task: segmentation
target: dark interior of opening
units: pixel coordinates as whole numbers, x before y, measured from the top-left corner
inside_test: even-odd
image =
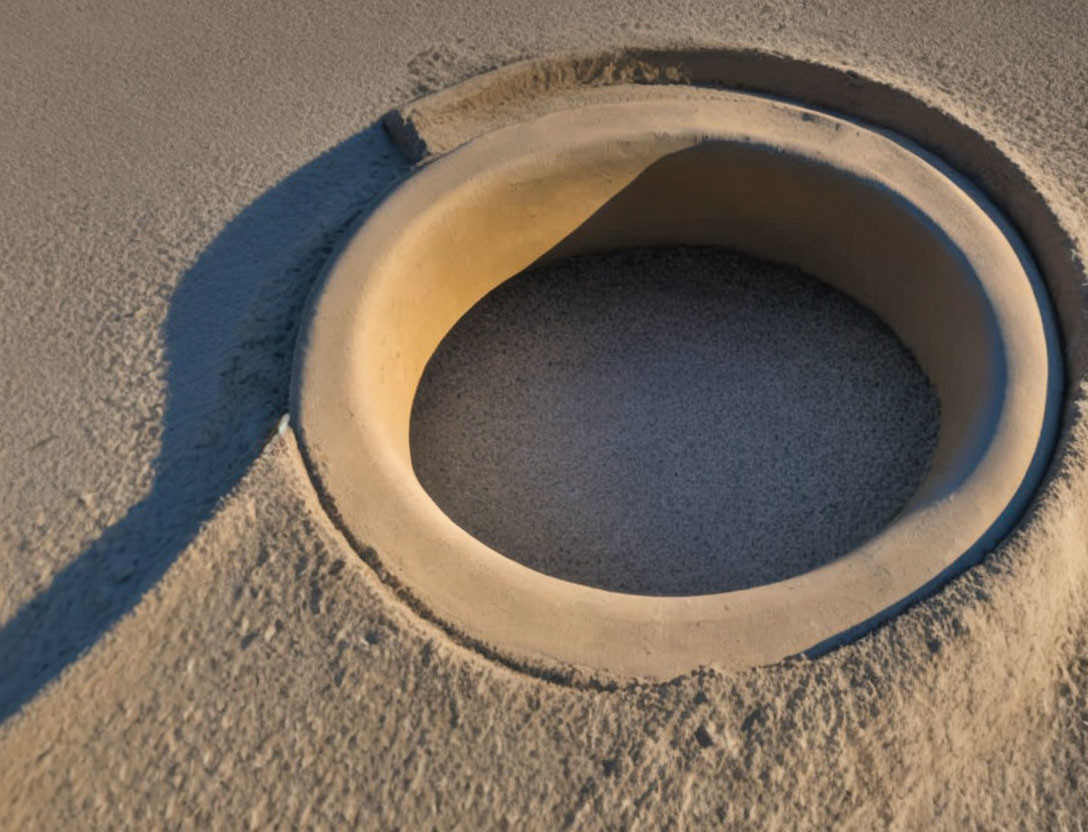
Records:
[[[413,467],[421,484],[452,521],[503,555],[548,575],[608,590],[651,595],[705,594],[746,588],[795,576],[843,555],[886,526],[905,505],[927,473],[937,439],[939,408],[934,389],[910,352],[877,317],[847,296],[794,268],[713,247],[672,246],[583,255],[531,269],[500,285],[467,312],[443,340],[425,369],[412,408],[410,439]]]

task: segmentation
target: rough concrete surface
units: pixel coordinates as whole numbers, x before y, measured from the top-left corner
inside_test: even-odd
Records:
[[[347,224],[408,167],[376,121],[407,98],[517,57],[557,50],[688,38],[769,49],[849,68],[914,92],[979,130],[1022,166],[1073,238],[1072,259],[1088,247],[1088,7],[1079,2],[692,2],[316,3],[274,9],[254,4],[22,3],[6,3],[0,35],[0,276],[5,294],[0,339],[0,710],[0,829],[243,828],[484,829],[624,828],[1080,829],[1088,825],[1088,613],[1086,575],[1088,434],[1078,405],[1055,472],[1022,528],[979,566],[864,639],[820,658],[726,675],[705,669],[663,684],[602,689],[521,675],[459,646],[396,599],[336,533],[315,503],[291,433],[274,435],[286,406],[295,326],[310,285]]]

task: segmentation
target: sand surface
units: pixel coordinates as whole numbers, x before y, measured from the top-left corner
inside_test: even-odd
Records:
[[[786,579],[844,554],[883,528],[903,508],[927,472],[937,436],[938,402],[925,374],[891,331],[858,303],[794,269],[708,248],[661,248],[578,258],[529,272],[497,288],[465,315],[435,353],[417,393],[412,425],[413,463],[419,480],[451,519],[496,550],[546,574],[615,591],[672,595],[717,593]]]
[[[822,658],[730,675],[702,670],[668,684],[603,690],[538,680],[487,661],[412,614],[355,556],[315,503],[291,433],[274,435],[286,407],[294,327],[312,281],[349,221],[409,167],[376,124],[382,113],[405,99],[516,57],[553,50],[690,38],[769,49],[853,69],[903,87],[976,127],[1022,165],[1075,239],[1077,258],[1088,252],[1088,7],[1079,2],[693,2],[313,3],[274,10],[251,3],[154,5],[111,1],[79,4],[9,2],[0,34],[0,276],[4,290],[0,351],[0,805],[0,829],[240,828],[495,829],[615,828],[1078,829],[1088,824],[1088,614],[1083,541],[1088,539],[1084,453],[1071,453],[1025,528],[979,567],[865,639]],[[1083,430],[1069,444],[1088,447]]]

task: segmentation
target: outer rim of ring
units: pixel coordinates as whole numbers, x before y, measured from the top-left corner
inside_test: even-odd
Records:
[[[335,518],[361,551],[376,538],[377,554],[372,556],[384,578],[404,588],[422,610],[487,651],[518,665],[574,664],[624,675],[664,678],[703,663],[730,669],[768,663],[800,651],[814,654],[858,636],[911,601],[928,592],[986,552],[1012,528],[1042,476],[1056,432],[1058,399],[1056,335],[1039,278],[1024,273],[1039,307],[1048,346],[1047,354],[1037,358],[1049,373],[1047,414],[1021,482],[990,525],[967,550],[935,559],[925,579],[900,587],[871,607],[869,615],[858,615],[856,609],[836,626],[783,623],[763,614],[755,615],[756,629],[746,628],[748,640],[728,637],[737,627],[718,628],[716,637],[701,640],[693,652],[690,645],[693,624],[715,630],[714,623],[736,625],[739,617],[760,609],[773,594],[780,609],[783,595],[800,593],[794,579],[748,590],[691,598],[654,599],[627,595],[613,605],[623,626],[595,630],[593,638],[604,641],[593,649],[569,650],[570,631],[560,628],[543,642],[518,636],[515,607],[476,621],[472,603],[445,607],[433,587],[421,586],[419,564],[398,557],[397,545],[382,541],[382,505],[360,506],[337,474],[323,437],[327,430],[314,403],[322,384],[313,369],[328,358],[331,341],[321,329],[330,323],[329,302],[343,302],[343,296],[330,300],[332,287],[350,285],[356,278],[346,271],[346,255],[352,247],[370,245],[377,239],[383,222],[406,220],[401,214],[408,190],[423,193],[453,166],[486,156],[489,164],[502,157],[502,143],[514,148],[525,142],[516,125],[476,141],[430,166],[397,190],[348,238],[315,291],[305,332],[300,342],[292,388],[292,410],[311,475]],[[534,572],[532,577],[519,576],[519,583],[548,585],[545,605],[586,615],[586,594],[619,595],[572,585]],[[847,564],[860,562],[856,551],[818,571],[825,588],[837,585],[835,575]],[[667,633],[678,612],[689,622],[686,632]],[[751,639],[769,626],[776,632],[752,651]],[[652,625],[629,638],[624,637],[634,618]],[[427,525],[436,519],[427,511],[417,516],[418,502],[407,513]],[[726,613],[715,618],[707,599]],[[339,400],[341,415],[351,403]],[[391,493],[404,490],[386,481]],[[880,133],[869,131],[873,137],[887,141]],[[350,416],[340,426],[354,424]],[[768,106],[796,106],[769,102]],[[868,129],[852,123],[854,130]]]

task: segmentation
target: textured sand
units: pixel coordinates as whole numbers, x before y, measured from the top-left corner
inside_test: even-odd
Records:
[[[435,353],[417,393],[412,426],[413,463],[419,480],[449,517],[496,550],[546,574],[615,591],[649,594],[710,594],[786,579],[844,554],[884,527],[906,503],[926,473],[936,440],[938,404],[928,381],[906,348],[876,317],[845,296],[798,271],[713,249],[643,249],[578,259],[526,273],[495,290],[466,314]]]
[[[0,714],[0,829],[247,828],[489,829],[494,828],[1079,829],[1088,817],[1088,614],[1084,573],[1084,455],[1071,454],[1029,526],[980,566],[868,638],[820,659],[726,676],[706,671],[663,685],[604,691],[529,678],[479,658],[414,616],[362,565],[315,507],[290,434],[267,442],[286,406],[293,327],[309,286],[346,222],[407,167],[374,122],[391,105],[507,59],[541,51],[685,36],[772,49],[852,68],[908,89],[975,126],[1022,164],[1085,252],[1088,209],[1088,8],[1082,3],[665,2],[515,3],[315,3],[271,12],[254,4],[8,3],[0,33],[0,272],[4,293],[0,346]]]

